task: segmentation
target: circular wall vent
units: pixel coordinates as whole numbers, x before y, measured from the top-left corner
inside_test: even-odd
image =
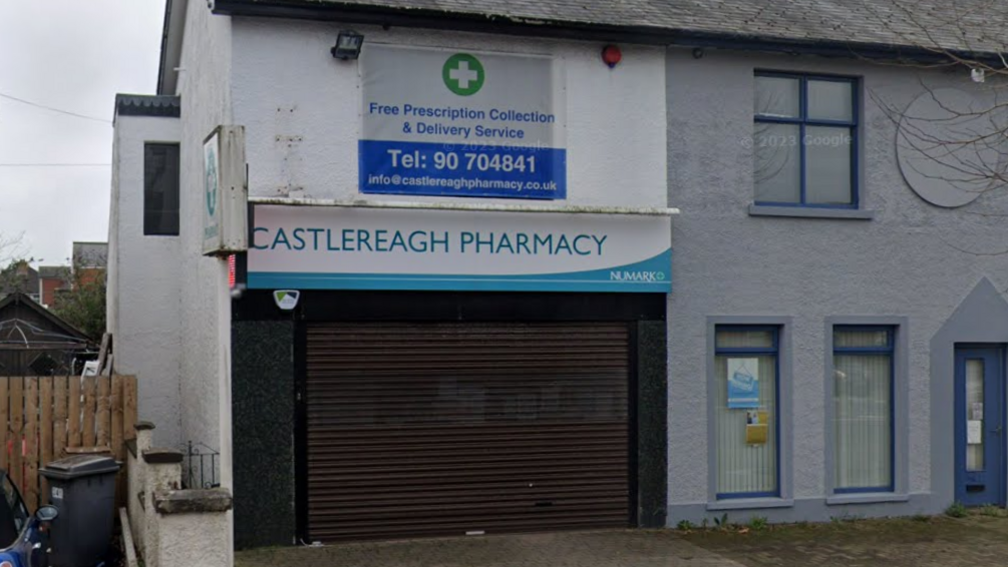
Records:
[[[897,136],[897,158],[902,175],[914,192],[924,200],[936,206],[950,208],[963,206],[973,201],[996,184],[994,174],[1002,170],[1002,158],[1004,147],[1004,121],[995,102],[952,88],[933,89],[920,95],[909,105],[900,118]]]

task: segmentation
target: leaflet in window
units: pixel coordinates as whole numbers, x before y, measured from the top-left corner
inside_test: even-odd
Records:
[[[727,366],[727,399],[728,409],[753,409],[759,407],[759,360],[755,358],[727,358]]]
[[[746,445],[763,445],[767,443],[768,435],[768,412],[760,410],[748,410],[746,413]]]

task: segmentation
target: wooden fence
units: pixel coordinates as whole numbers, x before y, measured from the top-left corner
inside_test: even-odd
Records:
[[[74,453],[93,453],[110,454],[122,463],[125,459],[125,442],[135,436],[134,425],[137,419],[137,385],[135,376],[108,375],[87,377],[65,376],[0,377],[0,448],[0,468],[7,471],[31,509],[48,502],[48,484],[38,471],[52,461]]]

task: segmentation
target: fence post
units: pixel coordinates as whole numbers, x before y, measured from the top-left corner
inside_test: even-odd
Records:
[[[24,416],[23,377],[13,377],[9,379],[10,418],[10,445],[9,450],[11,458],[8,472],[16,485],[23,491],[25,487],[23,469],[23,446]]]
[[[24,460],[23,472],[25,476],[23,488],[26,502],[31,514],[37,508],[39,501],[39,476],[38,472],[39,446],[38,434],[39,414],[39,377],[25,377],[25,399],[24,404],[25,426],[20,448],[23,454]]]
[[[68,423],[66,448],[81,447],[81,378],[74,376],[69,377]]]
[[[84,403],[82,419],[82,435],[81,442],[83,447],[94,447],[96,443],[96,433],[95,429],[96,417],[96,388],[97,376],[84,376],[83,381]]]
[[[40,441],[39,462],[38,470],[44,467],[53,460],[53,434],[54,428],[53,405],[53,390],[54,376],[45,376],[40,378],[40,428],[39,437]],[[49,484],[47,479],[42,477],[39,484],[40,488],[40,506],[46,504],[49,493]]]
[[[69,383],[75,377],[63,376],[54,377],[54,394],[53,455],[56,459],[62,458],[64,450],[67,445],[68,416],[67,405],[67,399]]]

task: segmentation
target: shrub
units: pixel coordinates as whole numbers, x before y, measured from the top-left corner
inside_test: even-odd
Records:
[[[945,510],[945,514],[951,517],[956,518],[961,518],[966,517],[968,513],[966,507],[960,502],[957,501],[952,504]]]

